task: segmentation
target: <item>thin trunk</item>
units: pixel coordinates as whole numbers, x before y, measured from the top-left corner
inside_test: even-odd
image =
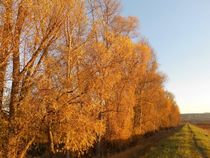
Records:
[[[16,124],[16,120],[17,108],[19,103],[20,89],[20,77],[19,79],[20,71],[20,54],[19,50],[20,42],[20,38],[21,32],[25,17],[26,17],[26,10],[23,8],[22,3],[23,1],[20,2],[19,6],[15,28],[13,36],[13,41],[11,46],[12,58],[13,67],[12,74],[13,82],[12,80],[11,98],[9,106],[9,128],[8,130],[9,134],[8,139],[8,143],[7,154],[8,158],[17,158],[17,153],[18,141],[16,137],[18,130],[17,132]]]
[[[17,107],[19,100],[19,88],[20,84],[19,77],[19,54],[16,54],[16,52],[13,56],[13,78],[12,87],[11,94],[10,109],[10,118],[13,119],[15,118],[16,110],[17,112]]]
[[[13,120],[13,118],[16,112],[18,103],[19,103],[20,89],[20,52],[19,53],[20,39],[21,33],[25,18],[27,13],[26,8],[25,9],[22,5],[23,1],[21,1],[19,5],[18,13],[17,16],[17,20],[14,33],[14,36],[12,48],[13,58],[12,57],[13,63],[13,69],[12,76],[13,78],[11,95],[10,110],[10,116]]]
[[[70,153],[68,149],[66,153],[66,158],[70,158]]]
[[[142,95],[142,89],[140,92],[140,98],[139,102],[140,108],[140,127],[139,125],[140,130],[140,134],[143,134],[142,129],[143,120],[143,116],[142,112],[143,110],[142,109],[142,105],[143,105],[141,100],[142,98],[141,99]]]
[[[20,154],[19,158],[24,158],[30,146],[31,146],[35,139],[35,137],[33,137],[27,144]]]
[[[3,96],[4,84],[4,80],[5,68],[3,67],[1,68],[0,69],[0,107],[2,110],[3,106],[2,107],[3,104]],[[0,54],[0,59],[1,61],[2,57]],[[0,60],[0,65],[2,63]]]
[[[96,154],[97,158],[100,158],[102,156],[101,153],[101,136],[99,134],[98,139],[98,141],[96,147]]]
[[[5,10],[4,21],[4,25],[2,33],[1,43],[0,54],[0,108],[2,108],[3,94],[5,82],[4,79],[5,81],[6,68],[10,51],[11,47],[12,37],[12,1],[10,0],[5,3]]]
[[[51,129],[51,127],[48,128],[48,133],[49,145],[49,149],[51,154],[55,154],[55,149],[53,135]]]
[[[6,69],[6,67],[4,63],[4,57],[3,53],[0,53],[0,107],[2,110],[3,106],[2,107],[3,103],[3,97],[4,85],[5,85],[4,81]]]

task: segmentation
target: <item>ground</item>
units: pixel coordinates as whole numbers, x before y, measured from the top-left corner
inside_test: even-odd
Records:
[[[210,137],[209,126],[205,125],[199,125],[200,127],[194,125],[188,124],[186,124],[178,128],[160,132],[158,134],[154,135],[149,138],[145,138],[145,140],[141,140],[138,145],[118,154],[113,155],[111,158],[210,158]]]

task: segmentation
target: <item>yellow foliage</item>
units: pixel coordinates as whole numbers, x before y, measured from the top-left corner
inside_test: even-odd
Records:
[[[122,17],[119,13],[119,3],[115,0],[35,0],[23,0],[19,1],[9,0],[1,3],[0,21],[1,25],[0,32],[1,36],[0,45],[0,104],[1,108],[0,115],[0,124],[1,128],[0,133],[0,156],[12,158],[27,156],[27,152],[33,143],[38,144],[42,143],[49,144],[49,152],[53,154],[60,151],[65,152],[69,151],[79,155],[84,154],[102,140],[109,141],[127,140],[136,135],[140,135],[149,132],[178,125],[179,121],[179,110],[173,96],[164,89],[164,75],[158,72],[158,65],[151,46],[143,40],[136,44],[131,37],[137,35],[138,20],[134,17]],[[62,144],[63,148],[58,147]]]

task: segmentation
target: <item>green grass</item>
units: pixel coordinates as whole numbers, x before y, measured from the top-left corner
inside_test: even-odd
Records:
[[[210,135],[209,135],[203,130],[199,128],[189,124],[186,124],[177,132],[174,135],[167,138],[160,142],[158,146],[152,147],[150,151],[143,157],[148,158],[191,158],[193,155],[193,158],[204,158],[208,157],[210,158]]]
[[[205,155],[207,156],[205,157],[210,157],[210,135],[204,130],[195,126],[190,125],[191,128],[193,133],[195,133],[195,140],[197,144],[198,148],[200,148],[200,149],[204,154]]]

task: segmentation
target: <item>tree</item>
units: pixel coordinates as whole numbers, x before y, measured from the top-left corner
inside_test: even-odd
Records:
[[[159,72],[157,62],[151,46],[146,41],[134,42],[133,38],[138,37],[138,20],[134,17],[124,17],[120,15],[120,2],[113,0],[90,0],[86,1],[80,0],[40,0],[36,1],[30,0],[9,0],[0,2],[0,46],[0,105],[1,109],[0,116],[1,135],[0,140],[1,148],[0,153],[2,157],[15,158],[24,158],[33,144],[47,143],[49,154],[53,155],[59,152],[70,153],[81,155],[97,145],[101,148],[101,140],[111,141],[122,140],[128,140],[134,135],[139,135],[165,128],[177,126],[179,119],[179,111],[175,101],[171,94],[164,89],[164,76]]]

